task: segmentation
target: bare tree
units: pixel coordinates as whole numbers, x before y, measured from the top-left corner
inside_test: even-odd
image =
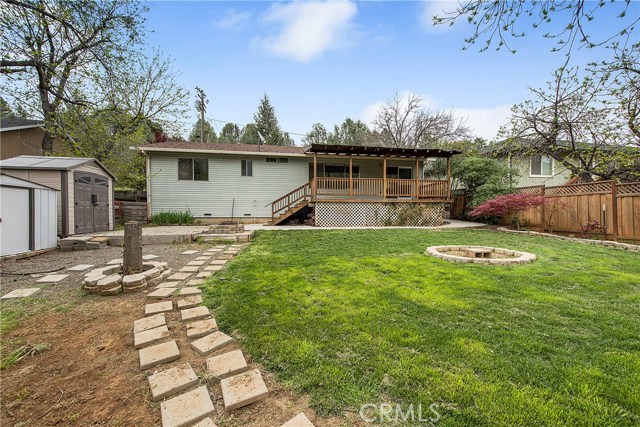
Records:
[[[410,147],[417,148],[432,147],[440,143],[468,138],[470,134],[469,128],[464,125],[464,120],[456,118],[452,111],[427,110],[423,107],[424,101],[422,97],[414,94],[409,94],[405,96],[396,93],[393,99],[388,101],[382,106],[373,122],[375,130],[381,134],[382,144],[397,147]]]
[[[12,92],[17,98],[27,96],[38,100],[37,108],[48,126],[64,104],[88,104],[92,102],[90,98],[79,97],[77,90],[85,86],[87,80],[95,76],[96,70],[101,70],[109,78],[113,77],[111,71],[117,69],[119,63],[125,60],[132,48],[140,43],[143,35],[142,16],[147,7],[134,0],[116,0],[103,2],[63,0],[46,1],[12,0],[2,0],[0,7],[0,31],[2,35],[0,70],[14,86]],[[50,152],[52,148],[51,132],[47,130],[43,142],[43,151]]]

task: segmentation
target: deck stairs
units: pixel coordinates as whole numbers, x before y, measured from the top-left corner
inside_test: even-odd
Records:
[[[311,181],[297,188],[276,200],[271,203],[272,211],[272,217],[268,225],[278,225],[280,224],[307,206],[308,206],[311,201]]]

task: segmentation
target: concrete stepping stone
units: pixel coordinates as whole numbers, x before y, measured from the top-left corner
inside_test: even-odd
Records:
[[[107,265],[114,265],[121,264],[123,263],[123,259],[121,258],[117,259],[113,259],[107,262]]]
[[[188,250],[181,253],[183,255],[193,255],[198,253],[198,251],[194,250]]]
[[[151,254],[146,254],[148,255],[143,255],[142,258],[144,260],[150,260],[154,259],[159,258],[159,256]]]
[[[144,370],[166,363],[176,360],[180,358],[180,353],[175,340],[172,340],[167,342],[144,348],[139,351],[140,369]]]
[[[206,386],[202,386],[193,390],[168,400],[161,404],[161,415],[162,427],[187,427],[211,415],[216,411]]]
[[[281,427],[315,427],[313,424],[307,417],[304,413],[300,413],[293,418],[282,425]]]
[[[24,298],[34,294],[34,293],[38,292],[41,288],[26,288],[22,289],[16,289],[8,293],[1,297],[0,298],[1,300],[9,299]]]
[[[134,334],[134,347],[138,349],[154,344],[165,339],[169,337],[169,331],[166,325],[165,325],[137,333]]]
[[[250,404],[263,399],[267,397],[268,391],[263,379],[258,368],[253,370],[230,377],[221,380],[221,386],[225,410],[230,411]]]
[[[215,423],[210,419],[212,418],[207,417],[198,423],[192,426],[195,427],[217,427]]]
[[[158,288],[175,288],[179,287],[180,282],[176,281],[165,281],[167,282],[163,282],[156,286],[156,290]]]
[[[202,293],[202,292],[199,288],[195,287],[185,287],[181,289],[180,288],[179,295],[183,296],[198,295]]]
[[[225,265],[227,262],[227,260],[221,259],[215,259],[217,260],[212,260],[210,263],[210,265]]]
[[[205,356],[233,342],[233,338],[227,335],[220,331],[216,331],[210,334],[191,342],[191,346],[199,353],[204,356]]]
[[[182,310],[180,311],[182,320],[185,321],[194,320],[198,320],[210,316],[210,313],[207,307],[201,306],[200,307],[196,307]]]
[[[203,302],[202,297],[201,295],[193,295],[186,298],[178,300],[177,302],[177,306],[179,310],[195,307]]]
[[[67,271],[83,271],[88,269],[94,266],[94,265],[85,264],[81,264],[73,267],[67,268]]]
[[[187,262],[187,266],[201,266],[205,264],[206,262],[206,260],[195,260],[194,261],[190,261],[188,264]]]
[[[198,273],[196,276],[196,278],[208,278],[214,272],[210,271],[205,271]]]
[[[209,271],[213,272],[221,270],[224,266],[220,265],[211,265],[204,268],[204,271]]]
[[[140,319],[134,321],[134,334],[161,326],[166,325],[166,318],[164,313],[160,313],[162,314],[158,314]]]
[[[69,276],[66,274],[53,274],[51,275],[47,275],[36,281],[39,283],[56,283]]]
[[[210,318],[190,323],[186,325],[187,334],[187,338],[192,339],[200,338],[213,332],[218,329],[216,321],[214,318]]]
[[[204,283],[204,279],[191,279],[193,280],[189,280],[186,284],[186,286],[191,287],[200,285]]]
[[[181,281],[186,279],[190,277],[191,275],[191,273],[181,272],[177,272],[179,273],[174,273],[173,275],[169,276],[167,280],[172,281]]]
[[[248,369],[248,366],[241,350],[238,349],[209,358],[206,361],[207,368],[208,372],[219,378],[223,378],[237,374]]]
[[[153,400],[158,401],[164,398],[178,393],[189,388],[198,383],[198,378],[196,374],[189,363],[177,366],[164,371],[159,372],[149,376],[148,380]]]
[[[173,301],[165,301],[162,302],[146,304],[145,309],[145,315],[149,315],[173,311]]]
[[[206,254],[202,254],[202,255],[196,258],[195,261],[209,261],[212,257],[214,255]]]
[[[200,269],[199,268],[198,266],[185,266],[181,268],[180,267],[179,272],[190,272],[188,273],[196,272]]]
[[[160,299],[168,297],[172,295],[177,289],[178,288],[159,288],[148,294],[147,293],[147,297]]]

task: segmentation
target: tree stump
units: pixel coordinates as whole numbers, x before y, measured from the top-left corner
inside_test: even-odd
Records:
[[[143,264],[142,253],[142,228],[141,224],[135,221],[125,223],[124,236],[123,270],[125,275],[138,273],[142,271]]]

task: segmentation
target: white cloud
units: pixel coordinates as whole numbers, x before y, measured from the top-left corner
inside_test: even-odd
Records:
[[[455,11],[459,4],[458,0],[445,0],[431,1],[427,0],[420,3],[419,17],[420,23],[424,30],[430,33],[439,33],[449,31],[460,26],[462,21],[458,20],[452,27],[448,24],[433,25],[433,16],[446,17],[450,13]]]
[[[273,33],[256,39],[257,45],[277,55],[289,58],[301,62],[307,62],[327,51],[349,45],[349,35],[353,33],[353,20],[357,12],[357,5],[350,1],[329,1],[325,2],[296,2],[284,4],[274,4],[267,11],[264,17],[264,23],[276,27]]]
[[[246,12],[239,12],[235,10],[228,10],[225,15],[221,18],[214,21],[213,24],[216,28],[235,31],[239,30],[245,27],[248,23],[252,13]]]
[[[474,135],[490,140],[495,139],[500,127],[508,122],[510,115],[510,111],[511,105],[501,105],[485,108],[458,108],[454,107],[448,108],[443,106],[428,95],[419,95],[423,98],[422,107],[426,109],[442,109],[451,110],[457,117],[465,120],[465,125],[469,127]],[[387,102],[379,100],[366,106],[362,111],[360,115],[361,120],[370,126],[375,118],[379,110]],[[414,94],[409,91],[403,91],[399,93],[401,99],[406,100],[409,96]]]

